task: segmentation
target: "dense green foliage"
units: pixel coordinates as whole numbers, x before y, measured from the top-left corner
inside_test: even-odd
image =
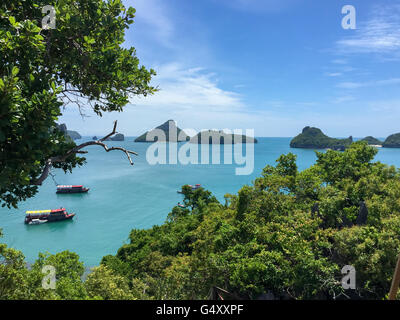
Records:
[[[120,0],[105,1],[101,0],[3,0],[0,5],[0,201],[2,205],[16,206],[18,202],[34,195],[37,191],[36,182],[48,160],[53,157],[63,155],[75,145],[56,129],[56,122],[61,113],[61,107],[72,100],[71,107],[82,105],[90,106],[98,115],[110,111],[121,111],[132,95],[146,95],[155,91],[149,84],[154,72],[139,65],[134,48],[123,48],[125,31],[133,21],[135,10],[132,8],[126,9]],[[42,20],[45,15],[41,11],[45,5],[52,5],[56,11],[56,29],[42,29]],[[84,163],[84,159],[72,155],[65,160],[53,165],[66,171]]]
[[[142,288],[145,293],[144,298],[193,299],[206,298],[211,286],[219,286],[239,297],[253,299],[271,291],[277,298],[320,299],[345,297],[340,283],[342,266],[353,265],[357,272],[357,291],[344,294],[359,298],[382,299],[388,293],[397,257],[400,252],[400,173],[396,168],[372,161],[377,151],[363,142],[353,143],[345,152],[329,150],[325,153],[317,153],[318,159],[315,165],[301,172],[297,169],[296,158],[293,154],[283,155],[277,160],[277,165],[265,167],[262,176],[255,181],[253,186],[244,186],[237,195],[226,195],[226,204],[221,204],[208,192],[202,189],[193,191],[189,188],[184,188],[186,208],[175,207],[169,215],[166,223],[148,230],[132,230],[130,237],[130,243],[121,247],[116,256],[106,256],[101,263]],[[361,202],[366,204],[369,212],[366,223],[357,224]]]
[[[383,144],[383,142],[378,139],[371,136],[369,136],[362,139],[362,141],[366,141],[369,145],[378,146]]]
[[[22,253],[14,249],[8,248],[5,244],[0,244],[0,300],[28,300],[32,299],[39,300],[82,300],[93,299],[97,300],[126,299],[134,299],[133,293],[131,293],[127,280],[105,266],[94,268],[85,281],[82,281],[85,269],[77,254],[66,251],[55,255],[45,254],[40,254],[38,260],[28,268],[26,264]],[[53,266],[56,271],[56,289],[43,289],[42,282],[46,274],[42,271],[44,266]]]
[[[319,149],[323,149],[328,148],[336,150],[343,150],[349,146],[353,141],[352,136],[347,139],[339,139],[331,138],[325,135],[320,129],[312,127],[305,127],[301,134],[292,139],[290,146],[293,148],[302,148]]]
[[[383,146],[389,148],[400,148],[400,133],[395,134],[391,135],[384,141]]]
[[[372,160],[378,151],[365,142],[356,142],[343,152],[329,150],[324,153],[317,152],[316,164],[301,172],[297,168],[295,154],[282,155],[275,166],[267,165],[251,186],[245,186],[235,195],[226,195],[224,204],[219,203],[211,193],[201,188],[194,190],[188,186],[182,187],[184,208],[174,207],[164,224],[145,230],[132,230],[129,244],[123,245],[115,256],[110,255],[103,258],[102,263],[82,283],[83,266],[75,254],[68,252],[51,255],[41,255],[29,271],[25,268],[22,253],[0,245],[0,299],[206,299],[212,286],[224,288],[238,298],[256,299],[267,293],[278,299],[342,299],[346,298],[385,299],[388,293],[397,258],[400,252],[400,170]],[[41,267],[45,265],[54,265],[57,270],[57,290],[41,289]],[[341,268],[346,265],[355,266],[357,276],[357,290],[344,290],[341,285]],[[365,220],[359,218],[365,206],[369,209]]]

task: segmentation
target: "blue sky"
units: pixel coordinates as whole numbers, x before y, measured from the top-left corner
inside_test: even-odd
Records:
[[[329,0],[128,0],[125,5],[137,8],[135,22],[127,32],[125,46],[135,46],[141,63],[156,70],[158,74],[152,82],[161,89],[153,97],[133,99],[123,113],[110,113],[100,119],[87,111],[89,117],[83,119],[75,108],[69,106],[59,121],[67,123],[68,127],[85,135],[101,135],[110,130],[113,120],[119,120],[119,131],[130,136],[135,136],[170,119],[176,120],[181,128],[206,129],[254,129],[256,136],[295,136],[306,125],[319,127],[329,135],[362,137],[368,135],[385,137],[400,130],[400,0]],[[357,24],[355,30],[343,30],[341,23],[344,16],[341,12],[344,5],[353,5],[356,9]]]

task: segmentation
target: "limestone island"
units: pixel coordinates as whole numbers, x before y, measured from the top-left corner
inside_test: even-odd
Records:
[[[391,135],[384,141],[383,146],[383,147],[388,148],[400,148],[400,133],[395,134]]]
[[[226,144],[247,143],[258,143],[257,139],[245,135],[229,134],[222,131],[209,130],[207,131],[203,131],[199,133],[190,139],[190,143],[201,144]]]
[[[383,146],[383,142],[378,139],[371,136],[369,136],[365,138],[360,141],[365,141],[369,144],[368,145],[377,147],[381,147]]]
[[[66,124],[57,124],[57,129],[64,133],[65,136],[68,137],[73,140],[77,140],[82,138],[80,134],[78,132],[70,130],[67,130],[67,128]]]
[[[105,140],[108,141],[124,141],[125,139],[124,135],[120,133],[119,133],[114,136],[107,139]]]
[[[303,129],[302,133],[295,137],[290,143],[291,148],[319,149],[327,149],[340,150],[342,151],[349,147],[353,140],[351,136],[346,139],[338,139],[329,137],[322,132],[319,128],[311,127],[308,126]]]
[[[157,127],[143,134],[134,140],[136,142],[143,142],[147,143],[158,142],[182,142],[189,141],[190,137],[181,129],[177,126],[175,120],[168,120],[168,121]],[[159,134],[162,133],[164,134]]]

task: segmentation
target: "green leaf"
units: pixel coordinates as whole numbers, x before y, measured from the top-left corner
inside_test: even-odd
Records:
[[[14,26],[15,26],[16,22],[15,18],[12,16],[10,16],[9,19],[10,23]]]
[[[12,68],[12,75],[15,76],[19,73],[19,68],[15,66]]]

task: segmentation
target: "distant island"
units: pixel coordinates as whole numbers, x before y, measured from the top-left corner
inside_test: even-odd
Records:
[[[295,148],[320,149],[331,149],[344,151],[353,141],[352,135],[347,139],[337,139],[326,136],[319,128],[312,127],[306,126],[303,130],[301,134],[292,139],[290,143],[290,147]],[[360,140],[365,141],[371,146],[390,148],[400,148],[400,133],[396,133],[389,136],[384,142],[372,136],[368,136]]]
[[[365,138],[360,141],[365,141],[369,144],[367,145],[376,146],[382,146],[383,144],[383,142],[376,138],[371,136],[369,136]]]
[[[210,130],[206,131],[202,131],[195,136],[190,139],[190,143],[205,144],[224,144],[247,143],[258,143],[257,139],[245,135],[229,134],[222,131]]]
[[[338,139],[329,137],[322,132],[321,129],[307,126],[303,129],[302,133],[295,137],[290,143],[290,147],[293,148],[319,149],[327,149],[327,148],[335,150],[345,150],[353,142],[353,138],[351,136],[346,139]]]
[[[168,121],[157,127],[143,134],[134,140],[136,142],[145,142],[149,143],[158,141],[159,142],[182,142],[189,141],[190,137],[181,129],[177,126],[175,120],[168,120]],[[158,130],[164,131],[164,137],[159,137]]]
[[[68,137],[73,140],[77,140],[82,138],[82,137],[78,132],[70,130],[67,130],[67,128],[66,124],[57,124],[57,128],[62,132],[63,132],[66,137]]]
[[[383,146],[383,147],[388,148],[400,148],[400,133],[395,134],[391,135],[384,141]]]
[[[123,134],[119,133],[114,136],[107,139],[106,141],[123,141],[125,140],[125,136]]]

